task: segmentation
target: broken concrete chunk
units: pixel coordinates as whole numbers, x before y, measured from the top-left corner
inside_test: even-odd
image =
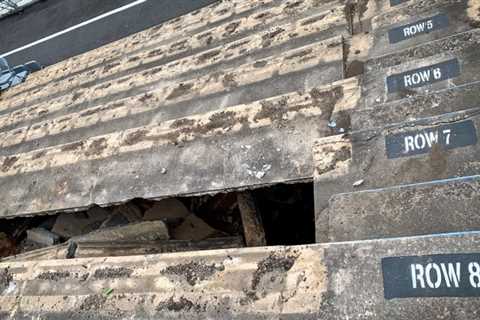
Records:
[[[168,198],[155,203],[152,208],[146,211],[144,215],[143,220],[149,221],[158,220],[173,220],[182,219],[190,215],[189,211],[182,202],[178,200],[173,198]]]
[[[42,245],[49,246],[56,244],[60,242],[60,236],[54,233],[42,228],[32,228],[34,229],[27,230],[27,240],[37,243]]]
[[[58,216],[56,221],[52,229],[52,232],[66,238],[68,238],[88,233],[99,228],[103,221],[105,221],[110,215],[108,211],[99,207],[94,207],[85,212],[73,213],[63,213]]]
[[[220,232],[210,226],[201,219],[193,214],[188,215],[181,224],[172,231],[172,237],[177,240],[203,240],[212,237],[219,234]]]
[[[72,241],[112,241],[121,240],[125,241],[130,240],[144,241],[165,240],[169,240],[169,233],[167,227],[163,221],[149,221],[147,222],[133,223],[127,225],[97,230],[82,236],[72,238]]]
[[[109,218],[104,221],[99,228],[100,229],[108,228],[113,227],[120,226],[124,225],[129,224],[129,221],[123,214],[119,213],[115,213],[117,214],[112,214]]]
[[[347,95],[345,83],[341,81],[326,87],[316,87],[314,91],[305,94],[294,92],[269,98],[267,105],[263,106],[261,100],[247,105],[230,106],[226,109],[214,110],[188,117],[189,121],[210,129],[206,131],[186,133],[183,127],[174,128],[178,123],[162,122],[161,127],[173,134],[168,140],[171,144],[156,138],[153,145],[140,143],[151,133],[129,129],[121,153],[115,153],[115,161],[104,157],[113,145],[120,142],[113,133],[107,138],[92,137],[81,141],[93,149],[82,156],[91,158],[90,153],[96,150],[99,143],[101,152],[95,155],[95,163],[90,163],[93,159],[84,161],[75,156],[65,158],[65,152],[69,154],[77,151],[59,148],[54,152],[61,160],[61,172],[57,167],[33,169],[33,163],[41,164],[42,159],[15,159],[15,167],[25,162],[31,170],[36,170],[33,176],[24,176],[29,182],[33,177],[47,186],[63,179],[70,185],[74,185],[74,181],[88,181],[95,170],[102,173],[102,188],[109,191],[103,194],[96,188],[91,195],[85,185],[76,191],[77,197],[66,202],[58,197],[44,194],[50,189],[40,187],[34,192],[28,192],[22,200],[18,194],[5,192],[9,189],[23,188],[26,182],[9,178],[15,172],[5,173],[0,184],[9,206],[0,207],[0,216],[16,216],[18,208],[13,209],[14,203],[22,203],[22,215],[48,211],[62,211],[68,203],[68,208],[82,207],[91,204],[92,197],[102,204],[115,203],[128,198],[143,197],[163,198],[178,194],[195,195],[248,187],[260,180],[247,174],[241,164],[258,164],[260,170],[265,165],[265,174],[260,182],[267,184],[308,179],[312,174],[311,151],[313,140],[330,133],[326,123],[332,107],[344,101]],[[175,172],[184,172],[195,182],[187,185],[183,174],[166,174],[159,180],[161,165],[175,166]],[[188,136],[187,148],[179,148],[174,144]],[[240,145],[252,145],[250,152],[239,152]],[[137,171],[139,178],[133,178],[129,171]],[[141,147],[135,152],[126,152],[132,147]],[[147,131],[152,133],[160,127],[153,126]],[[7,165],[16,158],[5,158]],[[248,126],[244,124],[246,117],[251,122]],[[312,79],[309,86],[319,84]],[[161,154],[165,164],[158,162]],[[200,158],[203,167],[198,171]],[[217,136],[218,129],[225,133]],[[229,123],[227,128],[223,128],[225,121]],[[40,201],[48,197],[52,201]],[[255,153],[251,150],[262,150]]]
[[[110,217],[101,224],[100,228],[105,228],[118,226],[125,225],[129,223],[138,222],[142,220],[143,215],[143,211],[139,207],[134,204],[130,202],[130,203],[123,204],[114,208],[112,213]]]
[[[143,218],[143,213],[141,209],[133,203],[129,202],[130,203],[123,204],[114,208],[113,213],[114,214],[120,214],[124,216],[129,222],[134,222],[139,221]]]

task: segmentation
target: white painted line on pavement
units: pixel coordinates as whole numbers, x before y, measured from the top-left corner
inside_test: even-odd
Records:
[[[105,13],[86,21],[53,34],[43,38],[31,43],[10,51],[0,55],[1,57],[5,57],[32,47],[36,45],[40,44],[67,33],[85,26],[92,23],[103,19],[120,12],[124,11],[128,9],[146,2],[147,0],[138,0],[131,3]]]

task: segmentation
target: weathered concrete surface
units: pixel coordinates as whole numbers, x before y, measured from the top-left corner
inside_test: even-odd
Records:
[[[462,85],[479,80],[479,58],[478,51],[480,47],[480,30],[473,30],[395,53],[374,59],[368,61],[365,67],[366,71],[363,84],[363,95],[365,99],[365,106],[370,107],[374,105],[396,100],[407,97]],[[418,70],[423,67],[427,70]]]
[[[438,319],[445,315],[451,319],[466,320],[478,317],[480,306],[478,297],[453,297],[384,299],[382,259],[400,256],[422,256],[436,254],[478,253],[480,233],[465,234],[315,245],[307,246],[239,249],[117,258],[107,258],[8,263],[0,264],[2,272],[0,307],[2,319],[46,318],[51,319],[117,319],[121,318],[152,319],[325,319]],[[468,272],[460,276],[468,284]],[[411,285],[411,281],[406,278],[402,285]]]
[[[280,182],[311,180],[313,175],[312,148],[315,139],[333,134],[327,123],[338,114],[345,115],[356,105],[360,95],[357,79],[350,79],[326,86],[312,89],[305,93],[291,93],[247,104],[143,127],[130,129],[62,145],[9,156],[0,157],[0,197],[3,205],[0,216],[30,215],[39,212],[75,209],[95,203],[102,204],[122,202],[135,197],[159,198],[180,194],[214,193],[223,190],[258,186]]]
[[[365,73],[365,63],[375,57],[379,57],[386,54],[395,53],[410,47],[449,36],[476,28],[480,19],[478,12],[480,4],[479,0],[464,0],[460,1],[454,0],[424,0],[420,1],[404,1],[391,9],[388,4],[358,1],[356,5],[351,4],[346,6],[348,18],[348,11],[363,12],[362,8],[367,8],[361,19],[357,20],[358,16],[351,20],[353,25],[348,29],[353,31],[350,36],[345,37],[345,78],[359,75]]]
[[[475,175],[478,171],[480,155],[480,146],[477,142],[478,138],[478,129],[480,125],[480,110],[476,108],[471,110],[408,122],[393,126],[386,127],[382,129],[361,131],[352,134],[352,165],[357,173],[366,181],[360,188],[364,189],[378,187],[382,187],[463,176]],[[387,154],[387,142],[389,137],[395,137],[401,134],[414,135],[433,132],[446,126],[452,130],[449,135],[449,145],[445,146],[446,136],[439,136],[438,142],[426,143],[424,148],[416,148],[412,151],[389,158]],[[458,124],[471,124],[473,131],[464,132],[456,128]],[[404,139],[397,138],[391,145],[404,145]],[[469,139],[466,145],[460,144]],[[403,153],[405,148],[397,150]]]
[[[333,34],[340,35],[345,23],[343,6],[326,10],[314,0],[304,1],[293,7],[291,3],[278,1],[266,7],[255,1],[250,2],[258,8],[248,10],[239,16],[234,15],[229,19],[223,20],[221,24],[207,23],[208,28],[184,34],[178,30],[162,35],[167,41],[160,41],[154,37],[147,42],[151,42],[150,46],[145,47],[145,43],[139,43],[135,36],[127,37],[130,50],[119,46],[109,55],[98,55],[102,48],[78,57],[75,62],[65,62],[63,68],[59,65],[47,69],[27,83],[30,88],[22,86],[21,93],[29,93],[26,101],[48,100],[74,88],[79,89],[96,85],[115,85],[119,80],[127,83],[139,78],[142,74],[172,77],[175,73],[179,74],[203,69],[214,62],[225,63],[223,57],[227,56],[227,61],[240,59],[248,50],[248,55],[259,55],[271,48],[284,44],[289,40],[297,40],[296,48],[305,37],[312,36],[305,42],[307,44],[327,38]],[[6,95],[10,102],[22,103],[22,96],[18,96],[19,93],[8,91]],[[338,32],[320,32],[333,28]],[[199,12],[198,17],[207,18]],[[280,46],[279,50],[286,50]],[[149,30],[150,34],[155,28]]]
[[[107,64],[126,55],[134,54],[140,51],[152,49],[152,45],[160,43],[174,43],[178,37],[183,37],[189,34],[200,33],[213,27],[224,24],[230,20],[247,16],[255,13],[255,11],[278,5],[279,1],[272,0],[258,1],[228,1],[219,1],[209,6],[166,22],[160,25],[146,30],[103,46],[94,50],[61,62],[48,68],[42,72],[43,77],[35,77],[36,81],[30,81],[20,88],[8,92],[8,96],[13,96],[30,91],[38,86],[46,84],[53,79],[52,76],[56,76],[63,77],[71,73],[75,73],[84,69],[103,64]]]
[[[480,125],[480,110],[476,108],[470,110],[388,126],[383,128],[353,132],[351,136],[339,136],[335,142],[329,143],[334,138],[329,138],[316,144],[314,154],[316,160],[315,183],[315,201],[317,241],[328,241],[328,225],[328,200],[333,194],[379,188],[465,176],[478,175],[480,152],[478,141],[478,129]],[[422,148],[416,148],[415,144],[407,153],[403,153],[407,145],[405,141],[406,137],[418,137],[418,142],[423,139]],[[432,138],[428,144],[426,134],[430,138],[432,134],[439,136],[436,144]],[[362,181],[361,185],[353,186],[356,181]],[[325,159],[331,159],[327,164]],[[445,144],[449,138],[449,145]],[[387,149],[387,140],[389,145]]]
[[[14,111],[26,106],[31,107],[36,105],[40,108],[44,104],[52,101],[65,103],[72,100],[72,95],[77,97],[72,101],[77,104],[86,99],[92,102],[102,97],[109,97],[115,93],[142,89],[149,90],[159,84],[165,85],[186,82],[191,79],[221,71],[225,69],[242,69],[242,63],[260,60],[273,54],[313,43],[324,39],[333,33],[322,33],[334,25],[343,24],[343,8],[339,7],[332,11],[321,12],[316,15],[309,15],[306,19],[290,20],[265,30],[257,30],[262,21],[257,19],[255,26],[248,26],[249,36],[241,37],[235,36],[237,31],[241,36],[241,26],[237,26],[237,22],[231,22],[228,26],[232,32],[225,31],[225,26],[216,30],[212,30],[211,34],[221,35],[230,41],[216,46],[206,45],[203,36],[200,41],[195,37],[189,37],[180,45],[165,45],[151,51],[141,52],[134,56],[130,56],[114,61],[109,64],[103,64],[94,69],[88,69],[81,73],[73,74],[67,79],[53,79],[47,84],[19,98],[7,99],[2,111]],[[183,56],[179,56],[178,51],[184,52]]]
[[[351,120],[352,130],[356,131],[365,129],[381,127],[393,124],[398,124],[405,121],[412,121],[427,117],[465,110],[472,108],[478,107],[478,93],[480,90],[480,82],[476,82],[448,89],[443,89],[438,91],[415,95],[415,96],[367,108],[358,107],[351,115]]]
[[[157,83],[155,88],[141,86],[130,90],[127,84],[97,90],[60,97],[58,101],[50,101],[45,104],[22,109],[12,113],[0,116],[0,135],[6,138],[2,144],[2,155],[9,155],[76,141],[121,130],[154,124],[195,114],[217,110],[234,105],[248,103],[294,91],[308,91],[319,85],[333,82],[342,78],[343,70],[342,56],[343,48],[341,36],[278,54],[268,60],[250,62],[236,68],[225,69],[212,74],[208,73],[198,77],[194,77],[184,82]]]
[[[429,0],[427,1],[412,1],[397,9],[382,13],[372,19],[372,38],[371,42],[372,46],[369,53],[371,58],[398,51],[417,45],[422,45],[430,41],[439,39],[472,29],[478,27],[480,22],[479,8],[480,4],[480,0]],[[391,30],[396,28],[410,26],[406,32],[404,29],[396,31]]]
[[[314,198],[316,243],[328,242],[328,232],[329,228],[328,213],[328,203],[331,197],[335,194],[342,193],[352,189],[352,184],[355,180],[351,173],[352,169],[352,146],[351,137],[347,134],[343,135],[338,135],[320,139],[316,141],[313,147],[314,171]]]
[[[315,0],[291,1],[267,0],[269,1],[223,1],[172,21],[121,40],[48,68],[37,75],[33,75],[26,84],[5,93],[10,109],[19,104],[30,105],[27,101],[47,101],[69,91],[76,91],[89,86],[100,85],[115,85],[116,81],[131,82],[127,75],[131,76],[137,73],[158,73],[159,67],[165,65],[160,74],[172,76],[176,73],[192,73],[214,62],[222,64],[247,57],[241,56],[248,51],[248,57],[265,56],[265,51],[274,50],[283,51],[289,45],[287,40],[292,40],[297,47],[302,42],[308,43],[321,40],[333,35],[349,35],[352,27],[356,33],[368,31],[369,19],[378,13],[387,10],[390,4],[388,0],[364,0],[357,2],[348,0],[336,1],[319,1]]]
[[[330,200],[328,212],[329,218],[329,241],[343,241],[360,240],[454,232],[480,230],[480,217],[476,211],[480,204],[480,176],[473,176],[450,180],[379,189],[334,195]]]
[[[314,140],[336,133],[326,125],[334,119],[344,129],[350,129],[350,112],[360,97],[358,79],[321,86],[342,79],[344,72],[344,42],[342,36],[348,33],[346,16],[365,19],[387,4],[386,0],[363,1],[360,10],[349,12],[345,1],[266,1],[223,1],[188,15],[46,69],[19,89],[6,92],[0,99],[0,198],[6,205],[0,211],[2,217],[84,209],[93,204],[103,205],[120,203],[136,197],[156,199],[177,195],[205,194],[234,189],[252,188],[276,183],[311,180],[313,171],[311,149]]]

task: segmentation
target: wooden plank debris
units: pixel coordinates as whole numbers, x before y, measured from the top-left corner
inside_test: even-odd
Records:
[[[247,246],[251,247],[260,246],[264,246],[267,244],[266,241],[265,230],[264,230],[261,217],[252,194],[247,191],[237,193],[237,198],[238,206],[240,211],[244,233],[245,241]]]
[[[225,237],[223,238],[213,238],[199,241],[179,240],[157,241],[106,241],[84,242],[82,241],[76,242],[75,258],[111,257],[120,256],[144,255],[165,253],[208,250],[239,248],[244,247],[244,240],[240,237]]]

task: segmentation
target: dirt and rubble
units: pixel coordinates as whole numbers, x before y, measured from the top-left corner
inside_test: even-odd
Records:
[[[65,212],[51,215],[17,218],[5,221],[0,227],[0,256],[3,260],[60,259],[65,258],[134,255],[241,247],[314,242],[314,232],[307,227],[313,218],[312,184],[297,184],[255,189],[249,191],[224,193],[194,197],[172,198],[160,200],[135,199],[123,204],[106,207],[93,206],[87,210],[70,213]],[[170,269],[163,270],[164,274],[181,276],[192,285],[209,277],[222,269],[223,265],[205,265],[200,260],[187,265],[177,266],[176,270]],[[123,269],[103,269],[95,271],[94,278],[128,278],[134,271]],[[42,272],[37,279],[56,281],[65,278],[80,276],[65,271],[60,273]],[[247,211],[244,198],[247,194],[250,203]],[[290,212],[307,212],[291,216]],[[264,239],[254,243],[249,239]],[[297,226],[294,231],[290,226]]]
[[[209,265],[205,263],[201,262],[191,262],[187,264],[181,264],[167,267],[166,269],[162,271],[162,274],[169,275],[174,275],[183,278],[192,286],[196,285],[197,283],[202,281],[208,278],[213,276],[216,272],[225,270],[224,264],[213,264]]]

